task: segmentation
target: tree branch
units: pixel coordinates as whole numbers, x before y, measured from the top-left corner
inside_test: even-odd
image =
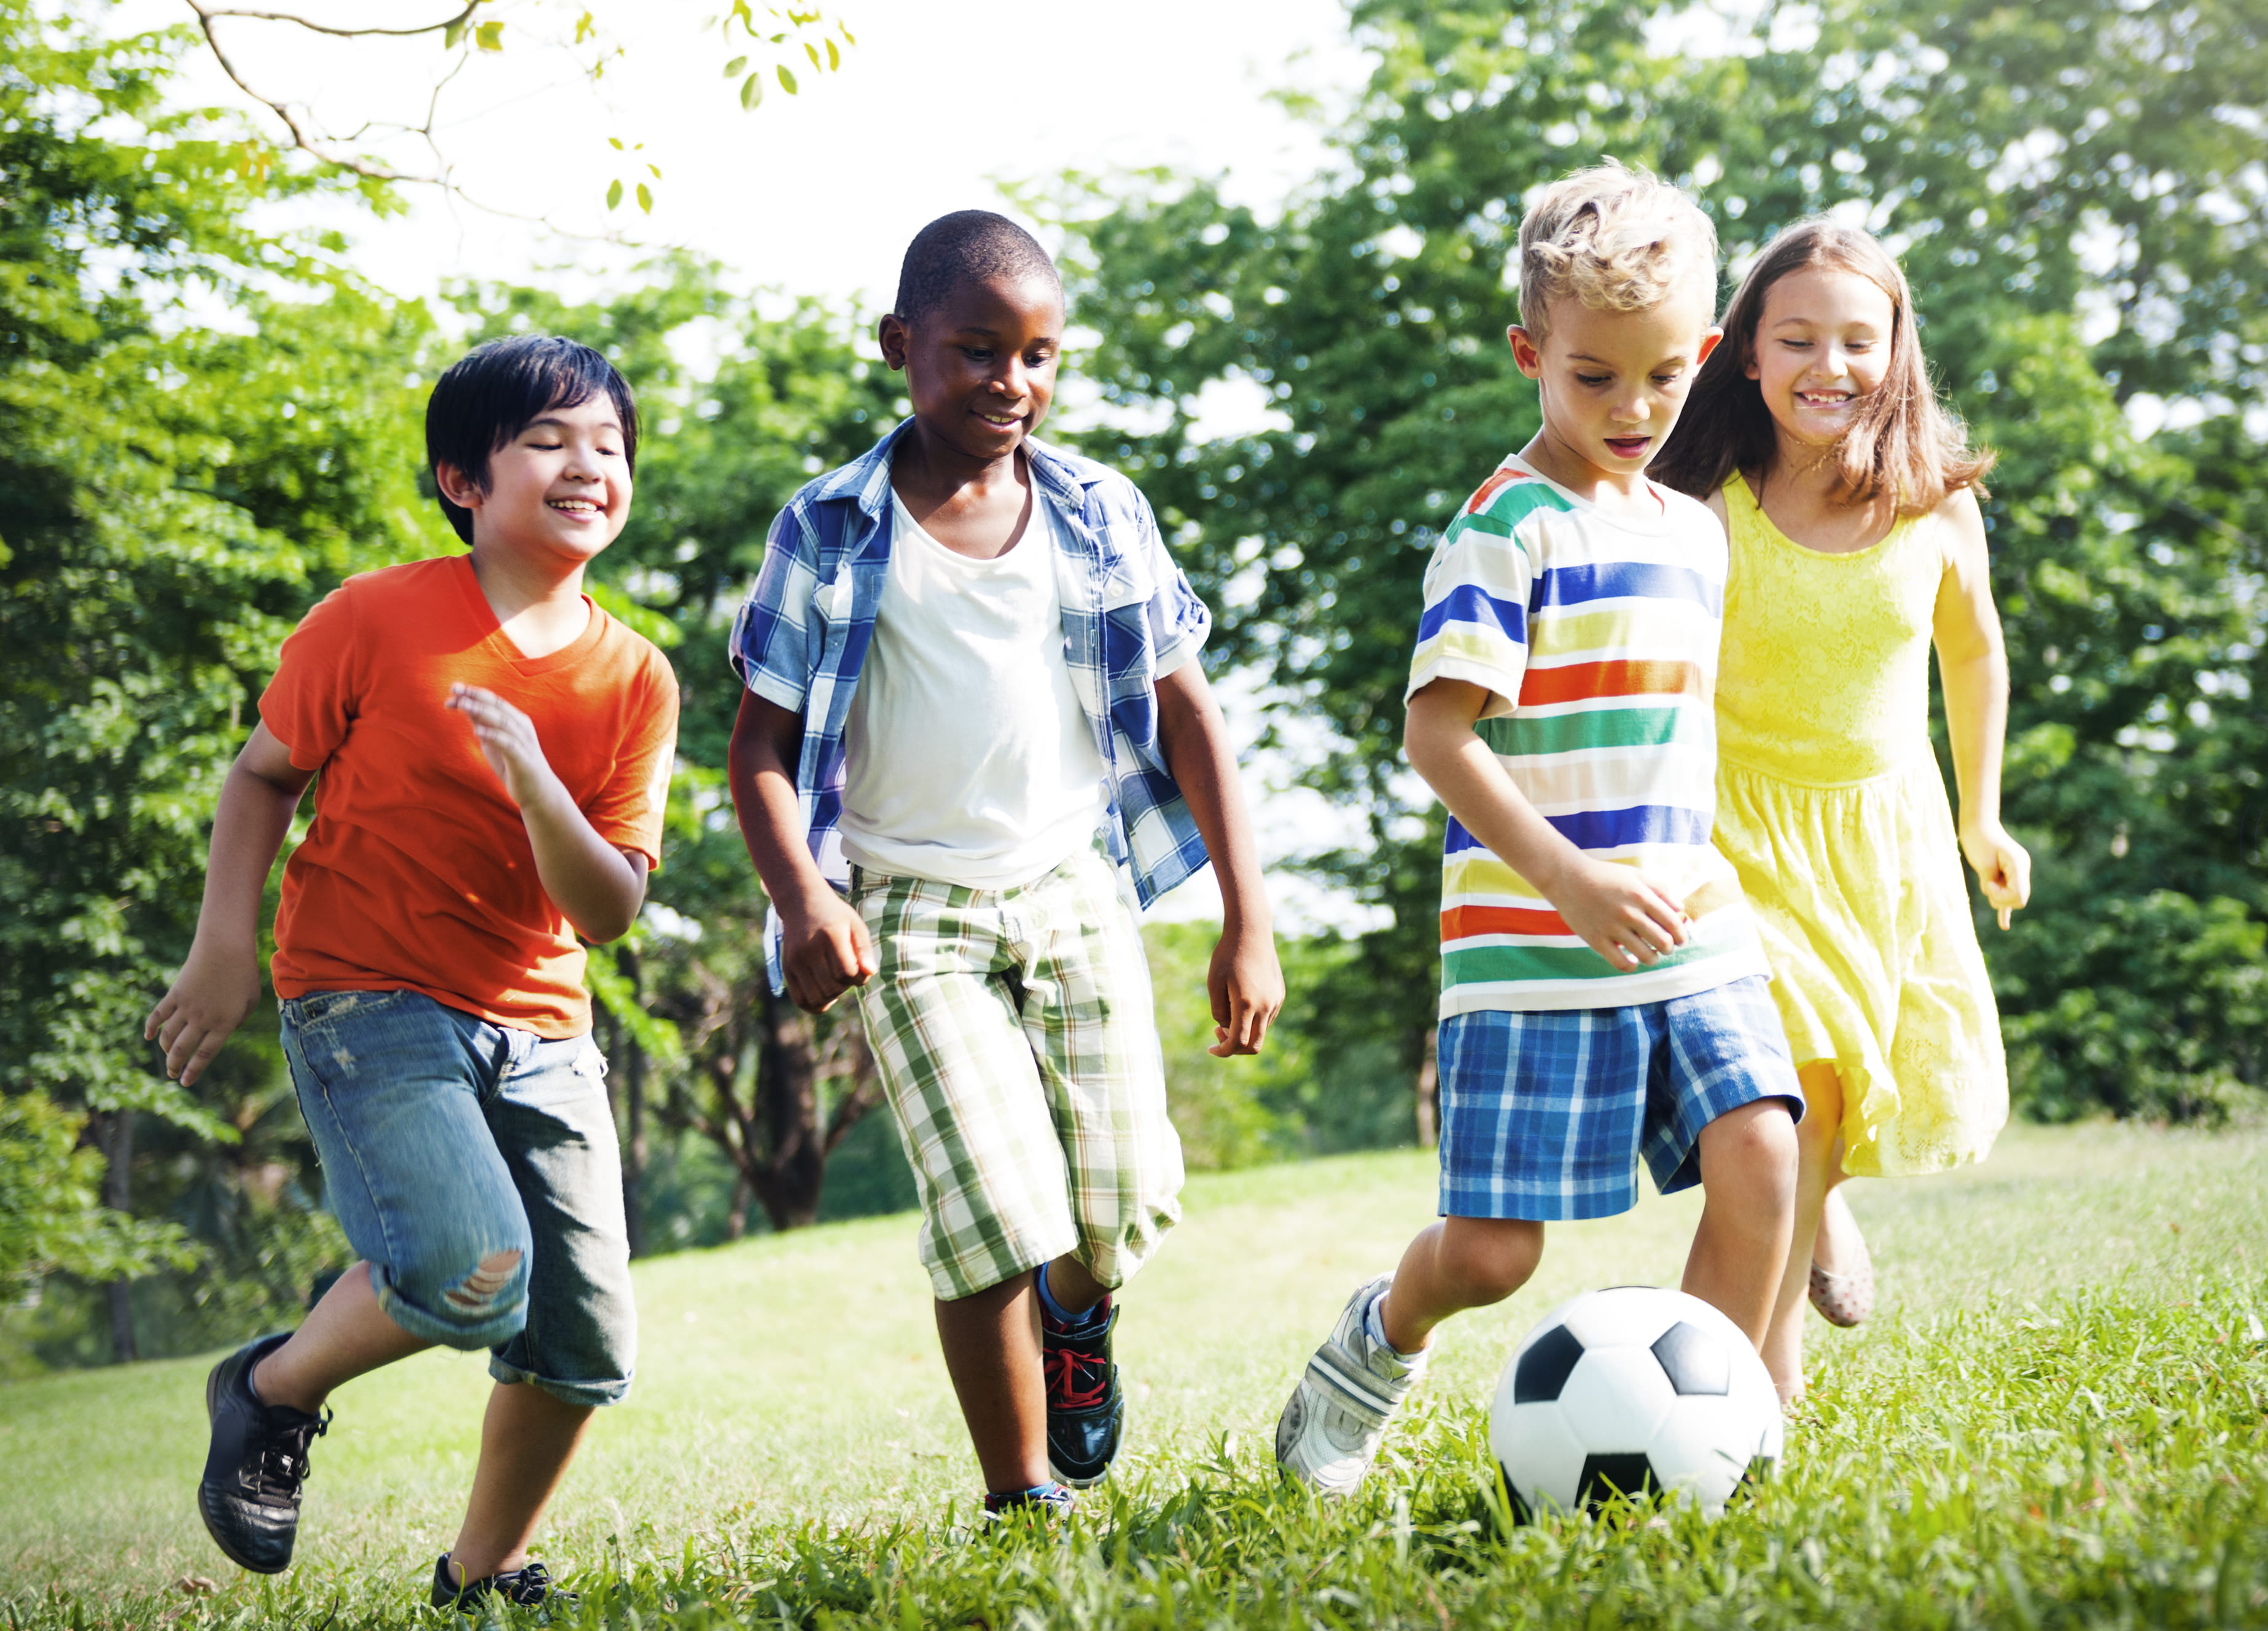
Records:
[[[196,0],[187,1],[204,23],[223,17],[291,23],[316,33],[343,39],[370,36],[409,37],[454,29],[468,21],[484,0],[469,0],[458,12],[440,21],[411,28],[342,27],[324,25],[309,18],[288,13],[204,6]]]

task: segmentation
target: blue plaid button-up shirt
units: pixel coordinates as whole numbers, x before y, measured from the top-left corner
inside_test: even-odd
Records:
[[[1129,869],[1138,901],[1146,906],[1204,866],[1208,859],[1190,811],[1164,764],[1153,684],[1197,654],[1210,629],[1211,616],[1167,550],[1147,501],[1127,478],[1095,462],[1030,439],[1025,445],[1038,497],[1059,520],[1057,568],[1066,663],[1103,761],[1111,803],[1106,833],[1114,859]],[[775,521],[757,579],[738,614],[731,641],[731,665],[747,689],[806,720],[796,780],[810,851],[823,876],[847,889],[849,871],[837,830],[847,771],[844,731],[887,576],[892,527],[891,456],[908,419],[864,456],[806,484]],[[775,989],[782,988],[780,925],[776,911],[767,924],[767,958]]]

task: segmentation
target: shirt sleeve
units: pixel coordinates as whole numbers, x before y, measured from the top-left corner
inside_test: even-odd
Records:
[[[356,675],[355,627],[351,585],[342,585],[310,610],[283,644],[276,669],[259,701],[259,715],[271,734],[286,748],[294,768],[316,772],[343,742],[356,717],[358,687]]]
[[[1156,679],[1163,679],[1197,656],[1211,631],[1211,613],[1167,548],[1148,502],[1138,495],[1142,546],[1151,555],[1152,581],[1158,587],[1146,609]]]
[[[1519,696],[1528,651],[1528,603],[1534,572],[1528,528],[1516,524],[1508,531],[1481,526],[1470,513],[1459,515],[1434,551],[1425,578],[1425,604],[1404,700],[1434,680],[1454,679],[1481,686],[1492,694],[1481,717],[1495,717],[1512,712]]]
[[[729,645],[729,661],[744,688],[792,712],[801,713],[811,682],[811,625],[814,614],[812,598],[820,587],[810,533],[798,506],[791,506],[776,519],[758,575],[737,615]]]
[[[674,767],[680,701],[679,688],[666,658],[657,650],[651,653],[641,677],[639,697],[608,783],[583,812],[593,829],[608,844],[644,854],[651,867],[659,868],[668,790]]]

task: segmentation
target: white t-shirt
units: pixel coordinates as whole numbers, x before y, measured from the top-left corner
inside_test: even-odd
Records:
[[[989,561],[966,557],[937,542],[894,498],[889,571],[846,726],[846,782],[840,830],[847,859],[871,870],[985,889],[1030,882],[1088,845],[1108,808],[1104,765],[1068,669],[1057,577],[1056,522],[1045,501],[1035,501],[1032,520],[1013,549]]]

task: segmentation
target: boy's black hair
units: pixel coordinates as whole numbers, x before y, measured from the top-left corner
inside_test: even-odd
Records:
[[[487,491],[490,457],[549,409],[577,407],[603,392],[613,404],[622,427],[624,467],[634,474],[638,428],[635,398],[628,383],[600,352],[572,340],[551,335],[526,335],[489,342],[473,350],[443,373],[429,398],[425,427],[429,469],[451,464],[482,491]],[[473,536],[471,513],[443,495],[438,501],[460,537],[469,544]]]
[[[944,300],[963,283],[999,278],[1020,280],[1042,278],[1061,289],[1060,277],[1050,257],[1032,235],[1004,216],[981,210],[964,210],[936,218],[916,235],[905,254],[894,314],[909,325]]]

